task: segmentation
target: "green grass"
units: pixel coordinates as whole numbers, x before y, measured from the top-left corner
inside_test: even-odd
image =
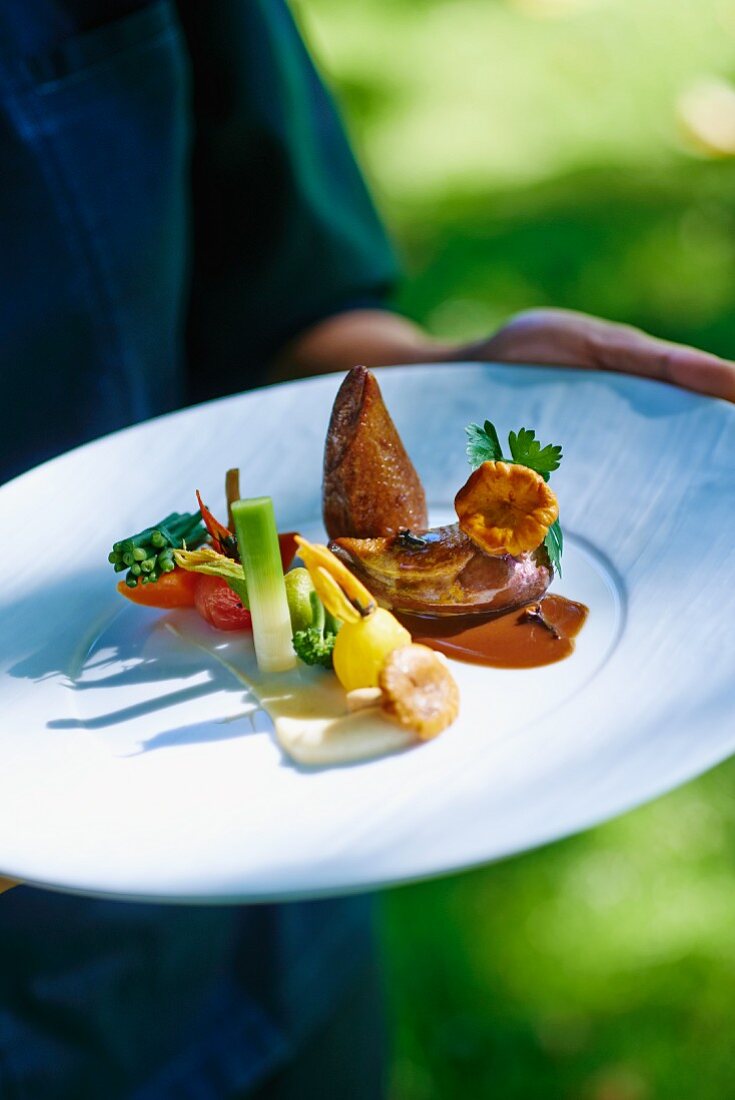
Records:
[[[438,335],[465,340],[487,332],[515,310],[542,303],[569,306],[636,323],[666,337],[696,343],[724,355],[735,356],[735,161],[704,159],[686,139],[678,117],[681,94],[703,75],[735,76],[735,6],[728,0],[359,0],[300,0],[298,14],[340,98],[350,130],[404,258],[407,273],[399,304]],[[395,1033],[393,1092],[396,1100],[475,1100],[723,1100],[735,1094],[735,1053],[730,1024],[735,965],[735,764],[730,763],[664,798],[593,831],[492,867],[385,894],[383,914]]]
[[[443,1100],[468,1096],[608,1100],[722,1100],[732,1094],[735,1054],[731,1038],[731,994],[735,973],[735,879],[731,868],[735,843],[735,771],[730,764],[655,803],[596,830],[480,871],[392,892],[384,897],[384,922],[396,1034],[395,1095],[403,1100]]]
[[[704,160],[682,131],[679,106],[682,94],[704,75],[726,77],[735,72],[735,10],[723,0],[529,0],[362,0],[358,6],[335,0],[303,0],[296,8],[321,64],[334,85],[353,139],[405,260],[407,278],[399,304],[440,336],[475,337],[519,308],[551,302],[640,323],[664,336],[693,341],[725,355],[735,352],[735,163]],[[531,17],[526,11],[543,6],[569,9],[565,18]]]

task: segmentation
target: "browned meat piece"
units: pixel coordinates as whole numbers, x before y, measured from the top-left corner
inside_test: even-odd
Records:
[[[424,490],[383,401],[376,378],[365,367],[357,366],[350,371],[339,389],[332,411],[325,447],[323,489],[323,517],[326,530],[330,537],[368,538],[396,533],[403,528],[422,530],[429,526]]]
[[[478,549],[457,524],[432,529],[419,536],[403,533],[396,536],[364,539],[340,538],[331,543],[331,549],[365,584],[380,602],[394,610],[426,615],[441,616],[507,611],[541,599],[554,575],[543,546],[531,553],[515,557],[509,555],[491,556]]]

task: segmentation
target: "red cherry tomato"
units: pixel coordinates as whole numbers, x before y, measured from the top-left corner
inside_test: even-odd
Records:
[[[288,570],[292,563],[298,548],[296,541],[297,532],[285,532],[278,535],[282,566],[285,573]]]
[[[251,617],[249,611],[243,608],[239,598],[223,578],[198,573],[194,597],[195,607],[203,619],[217,629],[227,631],[251,629]]]

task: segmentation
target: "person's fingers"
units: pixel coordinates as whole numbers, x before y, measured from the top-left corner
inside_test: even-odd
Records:
[[[525,311],[515,316],[490,337],[457,349],[455,358],[490,360],[513,363],[526,363],[584,368],[594,366],[590,352],[591,334],[606,323],[584,315],[570,311],[544,308]]]
[[[706,352],[653,337],[634,327],[608,321],[573,311],[543,308],[520,313],[487,340],[458,349],[455,357],[490,359],[505,362],[534,363],[606,370],[662,380],[699,393],[735,402],[735,363]]]
[[[594,362],[604,369],[636,374],[669,382],[705,395],[714,396],[735,402],[735,363],[701,350],[651,337],[636,329],[600,321],[592,340]]]
[[[659,364],[663,378],[673,383],[703,394],[719,397],[735,403],[735,363],[720,358],[688,347],[672,345],[661,350]]]

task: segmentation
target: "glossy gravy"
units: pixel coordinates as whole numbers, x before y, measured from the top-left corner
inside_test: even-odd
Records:
[[[527,607],[500,615],[430,618],[403,614],[398,616],[413,636],[414,641],[428,646],[454,659],[499,668],[534,668],[555,663],[569,656],[574,650],[576,637],[587,619],[589,609],[584,605],[557,595],[548,595],[532,607],[540,609],[542,620]]]

